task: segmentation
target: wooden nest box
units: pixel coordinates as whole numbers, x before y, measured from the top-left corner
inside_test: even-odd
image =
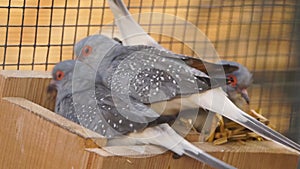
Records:
[[[54,106],[54,100],[47,99],[46,88],[50,81],[51,76],[49,72],[26,71],[0,71],[0,78],[0,168],[12,169],[25,168],[31,168],[46,169],[50,168],[75,169],[135,169],[139,168],[146,169],[177,169],[186,168],[190,169],[203,168],[210,168],[210,167],[186,156],[176,159],[173,158],[173,153],[169,151],[161,154],[162,149],[154,146],[140,146],[139,150],[144,151],[134,151],[128,147],[119,147],[109,148],[105,147],[106,139],[95,133],[90,132],[78,125],[56,114],[52,111]],[[216,157],[238,168],[247,169],[266,169],[270,168],[275,169],[296,169],[298,160],[298,153],[280,146],[269,141],[256,142],[236,143],[229,143],[224,145],[216,146],[209,143],[199,143],[195,142],[195,145],[206,151]],[[111,151],[116,153],[124,156],[112,155]]]

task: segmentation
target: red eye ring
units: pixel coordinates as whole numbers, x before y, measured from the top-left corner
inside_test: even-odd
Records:
[[[56,80],[62,80],[64,77],[64,72],[59,70],[56,72]]]
[[[92,47],[87,45],[83,47],[82,50],[82,55],[86,57],[90,55],[92,52]]]
[[[238,80],[237,80],[236,76],[232,75],[227,75],[227,76],[230,80],[230,84],[232,87],[236,87],[237,85]]]

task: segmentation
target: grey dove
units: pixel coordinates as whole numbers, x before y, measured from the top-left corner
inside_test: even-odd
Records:
[[[56,88],[57,94],[55,111],[59,114],[75,122],[108,138],[108,146],[117,145],[127,145],[150,144],[158,145],[175,152],[180,155],[185,154],[209,165],[216,168],[235,168],[206,153],[187,141],[179,135],[166,123],[155,124],[151,127],[149,127],[154,120],[159,118],[160,115],[144,104],[133,98],[130,107],[123,99],[122,94],[114,95],[112,91],[104,85],[100,83],[95,83],[96,72],[91,66],[75,60],[69,60],[58,63],[54,68],[52,72],[53,78],[49,87],[49,92]]]
[[[146,45],[155,47],[161,50],[166,50],[160,45],[150,36],[146,33],[143,29],[132,17],[130,13],[127,9],[123,1],[121,0],[109,0],[108,2],[111,10],[114,14],[115,22],[120,32],[125,45]],[[239,100],[239,94],[249,104],[250,100],[247,92],[247,88],[251,85],[253,80],[252,75],[246,67],[236,62],[223,60],[217,63],[233,65],[239,68],[235,71],[227,73],[226,72],[226,76],[229,76],[234,82],[222,88],[227,92],[228,96],[233,102],[238,104]],[[179,56],[178,54],[173,56]],[[242,107],[241,105],[237,107]],[[130,29],[127,28],[130,27]]]
[[[119,30],[124,45],[141,45],[141,44],[155,47],[161,50],[168,51],[158,44],[152,37],[147,34],[139,24],[135,21],[130,13],[127,9],[126,6],[122,0],[109,0],[108,2],[111,10],[114,16],[115,22]],[[252,76],[248,70],[244,66],[239,64],[235,62],[225,61],[224,61],[218,63],[225,63],[237,66],[239,69],[231,73],[227,73],[226,76],[230,76],[230,78],[234,81],[228,85],[223,87],[227,94],[230,100],[237,105],[240,109],[244,110],[248,110],[249,99],[248,94],[246,89],[251,83]],[[216,126],[216,124],[212,124],[214,114],[210,113],[203,109],[199,109],[198,116],[194,123],[194,127],[199,131],[203,131],[202,134],[203,136],[212,126]],[[214,49],[207,46],[205,50],[214,50],[210,52],[217,54]],[[194,65],[199,62],[194,61],[190,66]],[[173,55],[179,57],[179,55]]]
[[[131,97],[145,104],[149,104],[157,111],[162,108],[162,105],[167,105],[163,112],[179,112],[185,109],[200,107],[219,114],[228,118],[242,125],[266,138],[281,144],[295,149],[299,152],[300,146],[279,133],[271,129],[250,116],[235,106],[227,97],[226,93],[219,87],[222,84],[204,72],[191,66],[182,59],[173,56],[174,54],[157,49],[153,47],[129,46],[123,46],[111,39],[102,35],[94,35],[85,38],[76,44],[75,50],[79,55],[79,59],[94,69],[98,71],[96,80],[102,82],[114,92],[129,95],[123,100],[127,100],[127,97]],[[213,69],[219,79],[218,69]]]

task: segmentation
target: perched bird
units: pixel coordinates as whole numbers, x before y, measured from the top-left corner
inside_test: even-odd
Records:
[[[124,100],[131,97],[145,104],[150,105],[153,109],[158,108],[156,111],[162,110],[162,105],[170,105],[165,108],[163,113],[173,111],[177,113],[185,109],[199,107],[215,112],[232,120],[261,135],[266,138],[295,149],[299,152],[300,146],[279,133],[271,129],[247,114],[235,106],[227,97],[226,93],[219,87],[220,83],[215,82],[214,79],[203,71],[196,69],[177,57],[172,56],[173,54],[159,50],[153,47],[145,47],[141,49],[140,46],[123,46],[111,39],[101,35],[93,35],[83,39],[76,47],[81,47],[81,49],[75,49],[75,51],[81,51],[78,58],[94,69],[98,71],[96,80],[97,79],[111,89],[112,93],[128,94]],[[134,48],[139,48],[136,51],[132,50]]]
[[[160,116],[154,113],[146,106],[142,104],[138,104],[134,99],[132,102],[135,107],[131,109],[129,106],[118,97],[112,97],[110,89],[101,84],[94,81],[95,71],[82,62],[73,60],[69,60],[58,63],[53,69],[52,74],[52,79],[48,87],[48,93],[50,93],[57,89],[57,96],[55,106],[55,112],[68,119],[74,122],[101,134],[109,138],[112,137],[125,134],[129,132],[133,132],[136,128],[142,129],[146,127],[162,123],[168,122],[176,118],[173,116]],[[125,112],[125,116],[119,116],[118,112]],[[115,101],[120,108],[120,110],[116,109],[114,103]],[[131,125],[121,125],[123,122],[127,124],[130,120]],[[115,129],[116,131],[110,129],[110,127]],[[126,112],[131,111],[131,114]],[[141,111],[137,113],[136,110]]]
[[[146,33],[143,29],[132,17],[130,13],[122,0],[109,0],[108,2],[111,10],[114,14],[115,22],[120,32],[125,45],[143,45],[152,46],[157,48],[161,50],[166,50],[160,45],[150,36]],[[247,68],[236,62],[223,60],[217,63],[233,65],[239,68],[237,70],[226,74],[233,82],[222,88],[227,92],[228,96],[234,103],[238,103],[238,95],[242,96],[249,105],[250,100],[247,91],[247,89],[251,84],[253,80],[252,75]],[[191,62],[190,66],[196,67],[192,65],[199,63],[195,61],[188,61]],[[129,27],[132,29],[127,29]],[[179,55],[176,56],[180,57]]]
[[[152,37],[148,35],[132,17],[122,0],[108,0],[109,4],[115,18],[115,22],[120,31],[121,35],[124,40],[124,44],[127,45],[143,44],[153,46],[159,48],[157,49],[166,50],[156,42]],[[243,100],[238,96],[240,96],[249,104],[250,100],[246,88],[252,83],[252,76],[246,68],[242,66],[232,63],[240,68],[236,72],[230,73],[225,74],[232,79],[233,83],[230,84],[223,88],[227,93],[230,99],[240,108],[244,109],[244,105]],[[203,123],[202,124],[203,115],[206,115],[205,111],[199,111],[204,113],[200,114],[195,120],[199,125],[195,127],[201,128],[204,132],[206,128],[210,128],[210,124],[203,127],[202,129]],[[289,143],[282,143],[285,145],[290,145],[290,147],[293,147],[299,151],[299,145]],[[277,140],[280,136],[273,141],[282,142]],[[247,127],[251,129],[251,125]],[[209,114],[209,117],[214,117]],[[223,61],[224,64],[227,61]],[[211,119],[207,121],[213,121]],[[263,132],[257,132],[261,134]],[[130,27],[130,29],[126,28]],[[242,119],[239,120],[243,121]]]
[[[154,124],[152,122],[160,118],[158,114],[146,105],[133,98],[131,100],[131,106],[124,102],[124,98],[122,94],[114,95],[112,91],[104,85],[100,83],[95,83],[95,75],[96,71],[90,66],[79,61],[71,60],[58,63],[54,68],[52,74],[53,78],[49,87],[49,93],[57,88],[57,95],[55,111],[59,114],[79,124],[108,138],[108,146],[119,145],[127,145],[150,144],[161,146],[174,152],[180,155],[185,154],[209,165],[216,168],[235,168],[206,153],[187,141],[175,132],[168,124],[161,122]]]
[[[152,37],[147,34],[139,24],[135,21],[130,13],[127,9],[126,6],[122,0],[109,0],[108,2],[115,19],[115,22],[120,32],[122,40],[124,45],[146,45],[155,47],[161,50],[168,51],[168,50],[164,48],[155,41]],[[201,132],[202,138],[208,137],[208,132],[211,128],[215,128],[217,126],[215,118],[215,114],[201,108],[198,111],[198,115],[196,119],[192,118],[195,129]],[[245,107],[244,100],[240,99],[237,89],[238,88],[228,87],[227,93],[229,97],[237,106],[243,110],[245,110],[244,105]],[[203,71],[202,65],[208,65],[201,62],[199,63],[197,59],[193,58],[192,60],[190,57],[186,63],[190,66]],[[207,46],[204,51],[215,49]],[[182,55],[178,55],[174,54],[174,57],[182,57]],[[214,53],[217,57],[217,54],[215,50],[209,52]],[[227,72],[226,76],[227,75],[233,75],[233,73]],[[246,90],[243,90],[244,94],[243,94],[245,98],[248,95],[244,95]],[[207,72],[211,75],[213,75],[216,73]],[[185,119],[189,119],[192,117],[186,116]],[[241,66],[236,64],[235,64],[235,66]],[[230,78],[232,81],[233,79],[231,76]],[[212,70],[209,67],[208,70]],[[223,89],[227,89],[224,86]],[[231,83],[227,86],[232,85]],[[130,29],[127,28],[130,27]]]

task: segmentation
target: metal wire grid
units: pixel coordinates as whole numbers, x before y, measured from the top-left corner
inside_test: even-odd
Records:
[[[1,44],[1,47],[4,47],[2,67],[4,69],[9,66],[16,66],[16,69],[20,69],[20,66],[29,66],[33,70],[36,65],[44,65],[45,70],[47,70],[49,65],[54,65],[56,62],[49,61],[49,56],[52,49],[59,49],[59,61],[63,59],[63,48],[68,47],[72,48],[74,43],[76,39],[70,40],[66,42],[64,39],[64,35],[71,32],[67,32],[68,28],[73,28],[74,37],[77,37],[78,29],[84,27],[93,27],[97,26],[99,28],[101,24],[96,25],[92,25],[90,21],[84,25],[79,23],[79,10],[90,10],[98,8],[104,10],[106,7],[80,7],[80,1],[78,1],[77,5],[72,6],[68,6],[67,0],[63,6],[54,6],[54,0],[50,1],[49,0],[50,4],[41,4],[46,1],[38,0],[35,5],[27,5],[28,0],[24,0],[22,4],[20,4],[15,1],[9,0],[7,6],[0,6],[1,10],[7,10],[7,17],[6,24],[3,22],[0,27],[2,28],[6,28],[6,34],[4,44]],[[32,49],[31,63],[22,63],[22,50]],[[63,20],[61,24],[55,24],[53,20],[56,10],[63,10]],[[66,24],[67,10],[74,11],[75,17],[75,22],[72,24]],[[26,30],[31,31],[33,37],[31,38],[32,42],[30,43],[23,42],[24,38],[24,33]],[[15,63],[7,63],[8,57],[13,57],[9,49],[15,49],[16,53],[13,53],[17,58]],[[42,57],[44,56],[39,56],[38,49],[46,50],[43,62],[38,62],[36,57]],[[36,15],[35,20],[32,24],[27,24],[25,19],[27,15],[29,19],[34,18],[29,16],[33,13]],[[43,23],[42,17],[43,11],[47,12],[49,22]],[[17,43],[10,42],[10,37],[13,37],[15,33],[19,34]],[[61,41],[56,43],[52,42],[51,39],[54,36],[61,36]],[[60,35],[57,35],[55,31],[56,29],[60,29],[61,33]],[[46,38],[42,41],[40,37],[43,33]],[[90,29],[85,32],[88,34]],[[101,18],[103,18],[103,11]],[[17,16],[19,12],[21,15]]]
[[[247,66],[254,74],[255,84],[249,89],[252,100],[252,108],[262,108],[263,112],[274,124],[279,131],[285,132],[296,141],[300,141],[299,124],[299,78],[299,53],[298,49],[299,41],[299,2],[295,0],[285,0],[281,1],[273,0],[245,0],[237,1],[231,0],[227,1],[209,0],[156,0],[152,1],[146,0],[124,0],[128,8],[132,13],[154,12],[166,13],[181,17],[191,22],[201,29],[209,38],[215,46],[222,59],[235,60]],[[73,46],[76,41],[88,35],[96,33],[104,29],[116,29],[112,23],[113,17],[105,0],[29,0],[11,0],[0,2],[0,34],[0,66],[4,69],[11,69],[50,70],[58,61],[73,58]],[[178,53],[195,54],[190,49],[175,39],[155,34],[151,34],[163,46]],[[138,17],[138,22],[143,26],[148,26],[148,33],[156,25],[151,22],[145,23]]]

